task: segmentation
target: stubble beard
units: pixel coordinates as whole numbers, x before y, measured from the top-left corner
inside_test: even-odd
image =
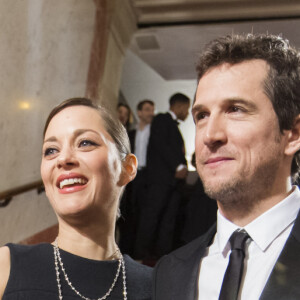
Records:
[[[230,179],[226,181],[219,182],[211,180],[210,182],[204,178],[200,178],[202,179],[205,192],[209,197],[215,200],[222,205],[223,209],[237,211],[241,214],[246,214],[254,209],[254,207],[264,199],[268,191],[272,189],[274,183],[275,177],[278,172],[279,164],[278,158],[280,154],[276,149],[272,149],[272,153],[267,160],[262,163],[256,168],[250,177],[245,170],[242,170]]]

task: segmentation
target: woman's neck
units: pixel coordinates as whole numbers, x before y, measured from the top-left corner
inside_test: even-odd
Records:
[[[61,220],[60,219],[59,226],[59,233],[57,239],[58,247],[66,251],[76,255],[91,259],[98,260],[105,260],[109,259],[113,256],[116,251],[117,247],[115,240],[115,226],[109,226],[106,228],[95,224],[90,226],[76,226],[78,227],[71,226],[67,223]]]

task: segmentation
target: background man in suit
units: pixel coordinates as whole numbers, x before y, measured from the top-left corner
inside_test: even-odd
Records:
[[[185,120],[188,114],[190,103],[190,99],[186,96],[180,93],[176,93],[169,99],[170,109],[167,113],[161,113],[154,117],[151,127],[151,131],[149,140],[147,158],[147,166],[149,187],[147,197],[141,210],[140,222],[137,234],[136,251],[136,256],[142,258],[155,258],[171,251],[173,243],[173,234],[179,201],[179,196],[176,191],[176,186],[179,180],[183,180],[187,175],[187,165],[185,157],[184,141],[178,128],[178,120]]]
[[[147,194],[147,171],[146,167],[147,159],[147,150],[150,133],[150,126],[154,116],[155,105],[153,101],[148,99],[146,99],[139,102],[137,106],[137,113],[139,120],[136,129],[130,130],[128,133],[132,151],[136,156],[138,160],[138,168],[136,177],[131,183],[126,186],[126,191],[122,200],[122,215],[124,219],[120,227],[120,241],[119,245],[122,252],[130,255],[135,259],[134,252],[136,236],[136,231],[138,227],[138,222],[140,211],[140,209]]]
[[[196,127],[196,137],[195,141],[197,170],[203,182],[206,193],[218,202],[217,225],[210,229],[207,234],[163,258],[156,267],[155,276],[154,299],[174,300],[209,299],[230,299],[300,299],[300,217],[298,213],[300,205],[300,193],[297,187],[292,185],[292,178],[299,172],[300,126],[300,54],[289,46],[288,42],[280,37],[265,35],[249,35],[245,36],[229,36],[210,42],[200,57],[197,67],[199,81],[192,111]],[[231,236],[238,229],[246,230],[248,237],[242,232],[233,235],[243,235],[239,249],[235,249]],[[238,271],[230,264],[237,256],[238,252],[240,256],[239,276],[226,276]],[[235,289],[237,294],[229,294]],[[236,279],[235,285],[230,285]]]

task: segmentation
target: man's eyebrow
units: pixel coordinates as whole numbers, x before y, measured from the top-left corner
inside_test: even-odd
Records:
[[[251,101],[250,100],[246,100],[241,98],[229,98],[224,101],[225,104],[240,104],[244,105],[250,109],[256,109],[257,107],[257,105]]]
[[[192,112],[192,115],[198,111],[199,111],[203,110],[205,106],[201,104],[198,104],[194,105],[191,112]]]
[[[92,129],[79,129],[75,130],[72,134],[74,138],[75,136],[75,138],[87,132],[92,132],[98,135],[99,135],[99,132],[96,131]],[[53,142],[57,142],[57,138],[54,136],[52,136],[48,138],[42,143]]]
[[[240,98],[228,98],[223,101],[223,104],[227,105],[230,104],[240,104],[244,105],[250,109],[257,109],[257,108],[256,104],[251,101]],[[197,112],[202,110],[205,109],[206,106],[202,104],[197,104],[193,106],[192,111],[192,115]]]

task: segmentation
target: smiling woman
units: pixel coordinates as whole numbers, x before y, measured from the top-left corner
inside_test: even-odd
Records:
[[[119,121],[114,120],[108,111],[95,105],[91,100],[83,98],[73,98],[63,102],[52,110],[45,124],[42,155],[41,172],[47,196],[57,216],[59,225],[59,233],[53,244],[41,244],[33,246],[25,246],[10,244],[0,249],[0,299],[7,300],[19,298],[26,299],[117,299],[150,299],[151,269],[135,262],[129,257],[120,253],[115,241],[114,234],[120,196],[126,184],[135,178],[137,163],[135,156],[131,154],[126,130]]]

